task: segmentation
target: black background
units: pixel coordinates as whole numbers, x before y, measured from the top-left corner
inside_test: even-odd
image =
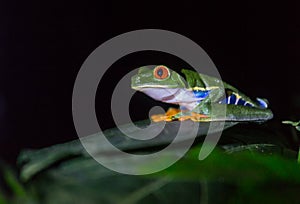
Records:
[[[293,119],[300,118],[299,74],[298,70],[300,64],[299,55],[300,37],[299,11],[295,2],[267,3],[250,1],[246,2],[207,3],[207,1],[198,1],[197,4],[185,1],[165,3],[151,1],[129,2],[106,2],[90,3],[85,2],[53,3],[19,1],[21,2],[1,2],[0,11],[0,157],[12,163],[20,150],[27,148],[39,148],[71,140],[77,138],[72,119],[72,109],[71,102],[73,85],[77,74],[83,62],[94,49],[107,40],[122,33],[138,29],[152,28],[170,30],[186,36],[200,45],[208,54],[216,65],[223,79],[253,97],[257,96],[269,99],[270,106],[275,115],[275,120]],[[122,73],[143,64],[163,63],[183,68],[184,64],[174,57],[156,53],[143,53],[128,57],[111,68],[109,77],[101,83],[102,92],[97,95],[97,112],[103,115],[99,120],[103,128],[108,128],[113,126],[108,110],[111,92]],[[145,110],[155,102],[142,95],[138,95],[133,109],[139,110],[134,113],[133,119],[142,119],[149,113]],[[122,65],[123,71],[119,69]]]

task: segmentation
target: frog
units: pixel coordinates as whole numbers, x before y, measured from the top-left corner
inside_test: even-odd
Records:
[[[252,99],[233,86],[215,77],[200,73],[187,69],[182,69],[181,72],[183,76],[168,67],[164,65],[148,65],[138,68],[138,73],[131,78],[131,88],[137,91],[142,92],[155,100],[170,104],[174,104],[179,106],[179,108],[170,107],[165,114],[156,114],[151,116],[151,120],[155,122],[167,121],[168,122],[177,120],[181,121],[190,120],[197,122],[226,121],[245,122],[249,121],[262,122],[269,120],[273,118],[273,113],[268,107],[268,100],[263,98]],[[226,113],[222,112],[226,107]],[[211,111],[213,107],[215,111]]]

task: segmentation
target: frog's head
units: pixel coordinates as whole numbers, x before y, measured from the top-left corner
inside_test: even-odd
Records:
[[[139,68],[138,74],[134,75],[131,80],[131,87],[136,90],[148,89],[149,87],[150,89],[157,88],[166,89],[184,88],[186,87],[182,77],[179,74],[165,66],[161,65],[155,66],[157,65],[153,65],[151,66],[146,66]]]

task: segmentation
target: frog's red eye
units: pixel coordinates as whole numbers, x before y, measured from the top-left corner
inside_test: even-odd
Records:
[[[170,75],[169,69],[165,66],[160,65],[160,66],[155,67],[154,72],[154,77],[158,79],[165,79],[169,77]]]

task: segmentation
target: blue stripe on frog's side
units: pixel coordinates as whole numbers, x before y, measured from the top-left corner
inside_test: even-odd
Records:
[[[252,102],[244,100],[243,98],[236,93],[231,91],[227,91],[226,94],[226,98],[219,102],[222,104],[231,104],[244,106],[255,107],[255,106]],[[267,102],[265,100],[258,98],[257,99],[257,104],[262,108],[267,108],[268,106]]]
[[[199,102],[204,99],[209,95],[210,91],[211,90],[193,90],[194,96],[199,99]]]
[[[260,106],[260,107],[265,108],[269,107],[268,106],[268,102],[267,104],[266,98],[265,100],[260,98],[258,98],[256,99]]]
[[[227,97],[223,99],[220,103],[225,104],[233,104],[237,105],[246,106],[254,107],[254,105],[250,102],[246,101],[237,95],[236,93],[232,92],[229,96],[225,96]]]

